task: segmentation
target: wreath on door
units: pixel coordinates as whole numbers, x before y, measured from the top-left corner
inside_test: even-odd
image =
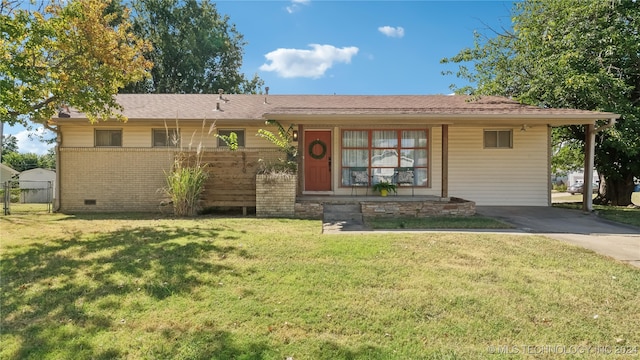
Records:
[[[309,144],[308,151],[309,155],[313,158],[317,160],[323,159],[326,154],[327,148],[327,147],[326,143],[325,143],[319,139],[316,139]],[[317,155],[314,151],[316,145],[320,145],[321,149],[321,150]]]

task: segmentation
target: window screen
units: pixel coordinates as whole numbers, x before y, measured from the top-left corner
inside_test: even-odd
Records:
[[[107,147],[111,146],[112,147],[122,147],[122,130],[95,130],[95,146],[98,147],[104,146]]]
[[[178,130],[174,128],[170,129],[163,128],[161,129],[153,129],[152,138],[152,143],[154,147],[169,147],[167,146],[178,147],[180,144],[180,138]]]
[[[484,148],[512,148],[512,130],[484,130]]]

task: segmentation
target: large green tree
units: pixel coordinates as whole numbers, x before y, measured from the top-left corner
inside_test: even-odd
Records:
[[[28,153],[10,152],[3,156],[2,163],[9,166],[15,170],[20,172],[35,168],[56,169],[55,156],[54,150],[50,150],[46,155],[40,155],[33,153]]]
[[[137,93],[217,93],[219,88],[228,93],[257,93],[264,83],[257,75],[248,80],[240,71],[242,64],[243,48],[246,44],[243,37],[229,21],[228,16],[220,16],[214,4],[208,0],[133,0],[133,21],[136,34],[152,43],[153,49],[145,55],[154,63],[150,79],[127,87],[124,92]]]
[[[0,7],[0,120],[11,125],[18,123],[25,125],[39,123],[49,127],[48,120],[60,110],[71,106],[87,114],[91,120],[109,117],[118,106],[114,97],[118,90],[131,82],[136,82],[146,77],[152,65],[142,54],[150,46],[132,33],[127,13],[122,14],[109,10],[110,1],[97,0],[60,0],[42,1],[40,7],[31,7],[25,2],[2,0]]]
[[[1,140],[3,145],[1,150],[0,159],[1,160],[5,155],[9,153],[13,153],[18,151],[17,140],[16,136],[10,135],[3,136],[5,135],[3,135]]]
[[[630,205],[634,177],[640,177],[640,5],[634,0],[527,0],[513,4],[512,31],[496,31],[489,37],[477,33],[474,47],[464,49],[451,58],[443,59],[443,63],[460,63],[457,75],[473,84],[456,91],[481,95],[486,94],[508,96],[528,104],[549,107],[572,108],[612,112],[622,115],[616,125],[597,134],[596,142],[595,165],[601,179],[599,194],[594,202],[621,205]],[[568,126],[554,130],[554,139],[572,146],[585,140],[585,126]]]

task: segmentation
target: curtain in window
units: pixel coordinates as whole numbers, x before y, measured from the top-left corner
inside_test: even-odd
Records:
[[[384,130],[380,131],[372,131],[372,148],[396,148],[398,145],[397,131],[393,130]]]
[[[342,146],[350,148],[368,148],[368,131],[344,131],[343,133]]]
[[[122,146],[122,134],[121,130],[95,130],[95,146]]]
[[[110,146],[111,140],[111,133],[108,131],[96,131],[96,146]]]
[[[341,181],[344,186],[351,184],[351,169],[358,167],[368,168],[372,185],[381,181],[394,181],[398,167],[412,168],[414,186],[427,186],[428,153],[427,130],[413,130],[385,129],[383,130],[345,130],[342,134],[342,158]]]
[[[402,131],[402,137],[401,146],[404,148],[427,147],[427,142],[426,131],[420,130],[413,130],[411,131]]]
[[[342,154],[342,166],[347,167],[367,167],[369,164],[368,154],[368,150],[364,149],[343,149]]]

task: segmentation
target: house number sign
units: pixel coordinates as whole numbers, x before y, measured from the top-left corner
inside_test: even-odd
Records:
[[[322,159],[326,155],[327,147],[326,143],[325,143],[319,139],[316,139],[309,144],[308,151],[310,156],[315,159],[318,160]],[[315,150],[316,145],[320,145],[321,148],[319,153],[316,153]]]

